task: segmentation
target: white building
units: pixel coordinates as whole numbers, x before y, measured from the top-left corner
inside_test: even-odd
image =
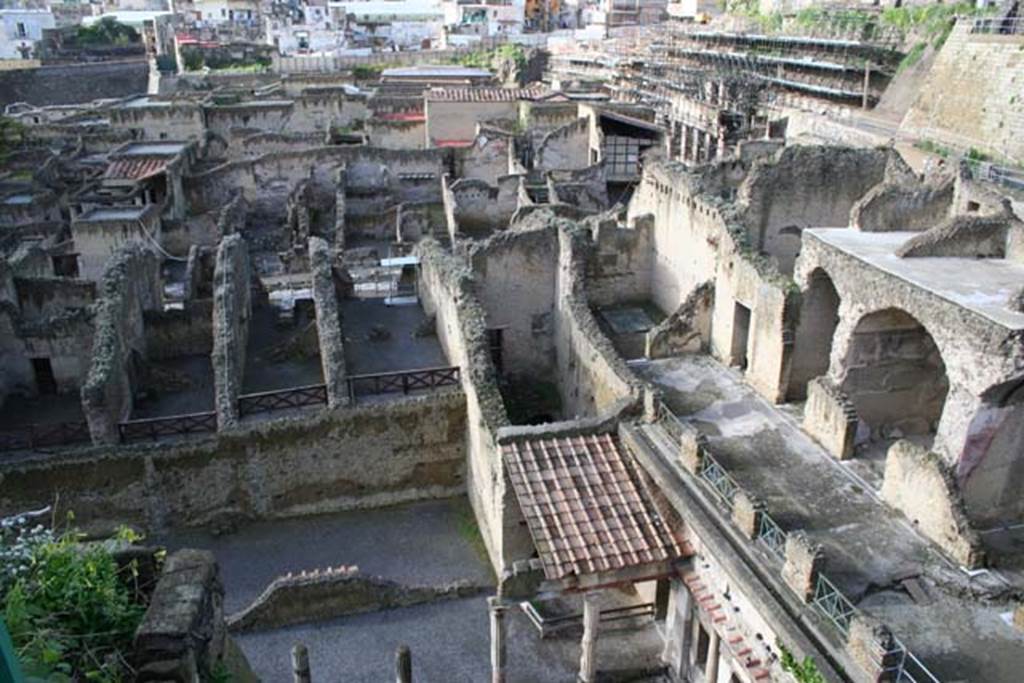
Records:
[[[56,24],[54,16],[49,10],[33,9],[0,9],[0,21],[2,21],[2,32],[0,32],[0,59],[31,59],[36,44],[43,38],[43,30],[55,28]]]
[[[264,18],[264,30],[268,44],[275,45],[281,55],[329,52],[345,47],[344,22],[335,25],[328,9],[326,0],[312,0],[301,4],[301,18],[289,16],[267,14]]]
[[[356,43],[403,48],[418,48],[428,41],[433,45],[439,43],[443,33],[444,14],[439,2],[432,0],[359,0],[328,3],[333,22],[344,27]]]
[[[226,24],[239,24],[254,27],[259,25],[261,16],[259,2],[255,0],[194,0],[192,4],[192,17],[199,25],[211,27]]]

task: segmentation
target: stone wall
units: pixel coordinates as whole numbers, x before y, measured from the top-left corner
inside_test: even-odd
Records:
[[[446,599],[470,597],[491,589],[461,581],[441,586],[405,586],[380,577],[363,574],[355,567],[340,566],[296,575],[291,574],[275,579],[252,605],[229,618],[229,628],[236,633],[280,628],[297,624],[321,621],[350,615],[409,606]]]
[[[218,428],[223,429],[235,426],[238,420],[238,397],[241,392],[245,364],[252,305],[250,279],[250,266],[247,244],[238,234],[226,236],[218,246],[214,276],[213,317],[213,347],[211,359],[214,375],[215,400]]]
[[[510,375],[521,375],[536,380],[551,378],[554,369],[554,335],[555,281],[557,266],[557,237],[555,229],[551,226],[535,230],[500,233],[470,252],[476,291],[486,313],[487,326],[491,329],[502,329],[502,346],[503,372]]]
[[[186,355],[204,355],[212,353],[213,341],[213,299],[200,299],[186,302],[184,309],[158,310],[144,311],[144,328],[147,359],[154,360],[173,358]]]
[[[184,549],[173,553],[167,559],[141,624],[135,634],[132,660],[137,671],[137,682],[160,681],[167,683],[190,683],[197,680],[211,680],[217,670],[226,670],[233,680],[247,683],[255,679],[244,656],[228,636],[223,609],[223,589],[214,555],[207,551]]]
[[[309,259],[312,282],[312,290],[323,375],[327,389],[328,403],[331,408],[346,405],[348,401],[345,378],[346,374],[343,335],[341,329],[338,301],[332,266],[332,253],[327,241],[313,236],[309,241]]]
[[[773,260],[782,273],[792,273],[794,260],[800,249],[802,231],[806,228],[845,227],[849,225],[851,207],[868,191],[883,180],[890,155],[884,151],[850,148],[811,146],[792,146],[785,148],[773,157],[755,161],[747,177],[739,189],[737,199],[745,207],[743,222],[746,228],[746,243],[752,250]]]
[[[29,319],[59,314],[66,308],[77,308],[89,306],[96,298],[96,286],[95,282],[53,277],[43,277],[23,278],[19,277],[12,280],[16,293],[16,299],[22,315]]]
[[[969,440],[972,420],[985,410],[985,393],[1019,374],[1019,369],[1024,363],[1024,351],[1017,342],[1018,333],[978,313],[951,303],[937,294],[880,270],[874,269],[870,278],[864,277],[863,263],[854,256],[833,248],[812,234],[805,234],[801,255],[797,265],[797,282],[808,283],[816,269],[826,273],[834,284],[840,299],[839,322],[832,345],[829,375],[837,386],[842,384],[847,372],[847,356],[854,341],[857,324],[869,314],[887,310],[901,311],[921,325],[932,339],[944,365],[949,385],[933,449],[953,463],[973,452]],[[976,452],[970,457],[983,457]]]
[[[505,476],[496,439],[498,429],[508,425],[508,418],[497,383],[497,376],[488,345],[486,314],[477,295],[469,266],[461,258],[447,253],[434,240],[426,240],[416,247],[421,259],[419,289],[426,314],[435,316],[438,338],[451,364],[461,367],[461,379],[466,398],[466,421],[467,490],[491,561],[499,577],[512,560],[528,556],[533,549],[528,534],[519,523],[518,506]]]
[[[1020,133],[1024,128],[1024,101],[1020,93],[1020,84],[1024,78],[1024,63],[1020,58],[1024,43],[1024,34],[1008,35],[970,34],[971,18],[963,18],[958,22],[936,58],[916,101],[907,113],[900,128],[903,132],[964,150],[974,147],[984,152],[1018,162],[1024,161],[1024,137]]]
[[[400,191],[402,184],[400,174],[429,174],[439,180],[443,174],[450,154],[447,150],[390,150],[358,146],[331,146],[269,153],[255,158],[232,161],[202,173],[185,178],[185,190],[193,211],[199,212],[223,206],[235,192],[241,190],[248,198],[256,198],[275,188],[285,197],[300,180],[307,179],[321,187],[333,186],[336,179],[336,170],[342,163],[348,167],[348,182],[358,185],[361,165],[383,166],[389,170],[388,184]],[[412,196],[402,199],[417,199]]]
[[[571,223],[562,220],[558,236],[559,259],[555,298],[557,303],[555,321],[556,354],[558,361],[558,373],[564,414],[578,417],[595,416],[621,407],[622,402],[640,402],[643,392],[643,385],[628,368],[599,326],[591,310],[587,295],[585,276],[589,248],[587,231],[573,229]]]
[[[540,143],[536,152],[535,166],[542,170],[562,170],[581,169],[590,165],[589,150],[588,146],[590,119],[580,118],[545,134]]]
[[[5,514],[42,507],[59,495],[62,508],[76,513],[76,523],[86,530],[100,532],[128,523],[154,533],[180,528],[230,525],[240,520],[273,519],[395,504],[407,501],[461,495],[465,490],[466,447],[466,401],[461,391],[448,391],[362,406],[308,413],[302,417],[245,423],[238,429],[195,440],[112,448],[92,447],[42,459],[4,460],[0,468],[5,483],[0,495],[0,510]]]
[[[146,357],[146,344],[144,326],[144,311],[160,308],[161,290],[159,278],[159,261],[154,253],[132,243],[117,251],[108,263],[99,287],[99,297],[95,305],[95,331],[92,349],[92,359],[85,382],[81,390],[83,408],[94,443],[115,443],[119,440],[118,423],[130,417],[133,398],[133,365]]]
[[[148,61],[141,60],[45,66],[28,69],[0,70],[0,109],[15,102],[26,102],[39,106],[75,104],[99,98],[119,98],[145,93],[148,88],[150,71]]]
[[[369,138],[370,144],[376,147],[399,150],[404,149],[417,150],[426,148],[426,127],[425,120],[392,120],[371,118],[366,121],[365,130]]]

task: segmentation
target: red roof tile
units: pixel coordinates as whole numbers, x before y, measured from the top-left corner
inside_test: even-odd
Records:
[[[142,157],[144,158],[121,158],[110,163],[104,175],[105,178],[126,179],[133,179],[138,180],[158,174],[164,171],[167,165],[167,159]]]
[[[427,91],[426,99],[430,101],[447,102],[512,102],[523,99],[533,99],[544,95],[546,90],[542,88],[509,88],[487,87],[451,87],[447,88],[433,88]]]
[[[612,434],[518,440],[503,446],[503,456],[513,487],[548,579],[557,580],[572,575],[581,576],[674,560],[682,555],[680,546],[660,516],[640,479],[632,456]]]

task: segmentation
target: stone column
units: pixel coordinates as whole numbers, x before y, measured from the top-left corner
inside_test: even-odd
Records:
[[[395,657],[396,677],[396,683],[412,683],[412,671],[411,652],[408,646],[402,645],[397,648]]]
[[[599,628],[600,608],[598,602],[599,593],[595,592],[588,592],[583,595],[583,624],[584,630],[581,642],[581,655],[578,683],[594,683],[596,679],[596,655],[595,648]]]
[[[507,607],[499,597],[488,597],[488,604],[490,619],[491,651],[492,683],[505,683],[506,655],[504,620]]]
[[[291,652],[294,683],[311,683],[311,677],[308,659],[308,652],[305,645],[299,644],[293,647]]]
[[[720,639],[716,631],[710,629],[709,640],[708,658],[705,673],[705,680],[711,683],[717,682],[720,656]]]

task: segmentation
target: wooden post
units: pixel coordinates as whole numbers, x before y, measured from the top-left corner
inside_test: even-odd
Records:
[[[412,671],[411,652],[408,646],[402,645],[397,648],[395,657],[396,675],[396,683],[412,683]]]
[[[294,683],[311,683],[311,677],[308,659],[308,652],[306,646],[302,644],[298,644],[293,647],[291,652]]]
[[[489,610],[490,621],[492,683],[505,683],[506,653],[504,627],[503,623],[507,606],[502,602],[500,597],[489,597],[487,601]]]
[[[594,683],[596,679],[596,657],[595,648],[598,635],[600,612],[598,601],[598,592],[588,592],[583,594],[583,624],[584,630],[581,642],[581,655],[578,683]]]

